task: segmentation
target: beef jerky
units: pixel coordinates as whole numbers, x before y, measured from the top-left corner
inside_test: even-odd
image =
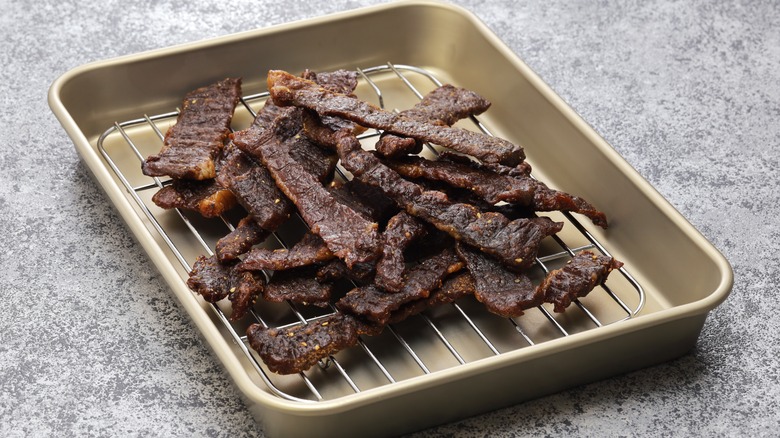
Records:
[[[356,284],[367,284],[373,281],[374,271],[374,265],[369,263],[355,264],[351,269],[347,267],[343,260],[337,258],[329,261],[318,268],[315,277],[319,282],[334,282],[341,279],[347,279]]]
[[[522,315],[524,310],[538,306],[542,303],[543,296],[534,286],[525,274],[510,271],[497,261],[462,244],[458,244],[457,253],[465,263],[475,282],[475,289],[474,294],[477,300],[484,304],[488,311],[503,317],[514,317]]]
[[[353,346],[358,342],[358,326],[355,319],[339,313],[335,313],[324,318],[286,328],[266,328],[259,324],[253,324],[247,330],[247,337],[249,344],[259,355],[270,371],[280,374],[292,374],[304,371],[314,365],[319,361],[345,348]]]
[[[231,314],[229,320],[236,321],[244,317],[249,310],[253,307],[257,299],[264,290],[265,286],[265,279],[262,273],[254,272],[239,272],[234,270],[233,275],[233,284],[227,297],[231,303]]]
[[[447,161],[438,161],[430,160],[420,157],[405,157],[401,159],[384,161],[388,166],[403,176],[415,179],[422,178],[446,183],[455,187],[468,189],[491,205],[500,202],[518,203],[526,206],[532,202],[536,185],[531,178],[520,179],[502,175],[492,172],[474,168],[469,165]]]
[[[299,111],[289,110],[284,114],[279,116],[270,127],[258,135],[245,131],[236,134],[233,141],[238,147],[262,161],[273,177],[277,185],[297,207],[302,217],[312,231],[323,239],[330,250],[338,257],[344,259],[349,268],[358,263],[372,262],[378,257],[380,246],[376,223],[368,221],[350,208],[342,204],[293,158],[290,151],[309,141],[301,134],[302,122]]]
[[[234,207],[237,203],[235,195],[213,179],[199,181],[193,180],[183,180],[177,179],[154,194],[152,200],[155,204],[164,209],[179,208],[197,212],[203,216],[209,218],[217,217]]]
[[[417,219],[404,212],[402,212],[391,218],[383,234],[383,251],[376,267],[375,284],[388,292],[399,292],[404,283],[405,263],[404,252],[411,242],[423,236],[427,232],[424,224]]]
[[[482,212],[472,205],[452,202],[444,193],[436,191],[426,191],[418,185],[404,179],[369,152],[363,150],[355,137],[342,132],[338,136],[338,152],[343,166],[357,178],[364,182],[381,188],[385,194],[401,206],[410,214],[422,219],[455,238],[494,256],[510,267],[520,269],[530,266],[533,262],[542,239],[561,230],[563,224],[546,218],[517,219],[511,221],[499,213],[491,212]]]
[[[412,108],[399,112],[402,116],[416,120],[451,126],[459,120],[470,116],[479,114],[487,110],[490,106],[490,102],[477,94],[469,90],[446,84],[437,88],[426,95]],[[411,153],[419,153],[422,148],[422,143],[409,138],[402,137],[392,134],[383,133],[375,147],[378,152],[386,157],[396,157]]]
[[[395,203],[385,195],[382,191],[375,187],[366,184],[356,179],[342,183],[332,182],[329,189],[339,202],[351,208],[366,218],[374,222],[381,223],[386,223],[393,215],[397,214],[399,210]]]
[[[305,305],[314,305],[322,307],[327,305],[332,293],[334,287],[332,283],[319,283],[315,277],[316,267],[307,266],[307,267],[298,268],[275,272],[263,291],[263,296],[265,300],[275,302],[281,302],[288,301]]]
[[[263,292],[265,282],[261,273],[241,272],[235,270],[236,262],[221,263],[213,256],[209,257],[201,256],[194,263],[187,282],[189,288],[200,295],[208,302],[215,303],[227,297],[232,302],[233,310],[230,319],[237,320],[244,316],[254,303],[259,294]]]
[[[224,157],[221,163],[218,180],[235,194],[239,202],[251,215],[259,227],[269,231],[277,229],[282,223],[288,219],[293,211],[293,205],[277,187],[268,171],[248,155],[231,143],[225,149]]]
[[[338,70],[331,72],[322,72],[316,73],[310,70],[306,70],[300,77],[314,82],[326,89],[333,92],[353,96],[353,93],[357,86],[357,71]],[[348,129],[356,135],[366,130],[353,122],[340,117],[330,116],[323,117],[323,123],[330,128],[334,130]]]
[[[229,78],[214,84],[191,91],[185,96],[176,123],[166,133],[161,151],[157,154],[149,156],[142,164],[142,172],[149,176],[161,176],[168,175],[175,178],[203,180],[214,178],[216,174],[215,161],[230,131],[230,123],[241,93],[241,80]]]
[[[352,96],[331,92],[315,83],[278,70],[271,70],[268,75],[268,89],[275,103],[281,106],[293,105],[313,110],[322,116],[339,116],[353,121],[361,125],[432,143],[474,156],[485,162],[518,165],[525,157],[522,148],[504,139],[449,126],[415,120],[379,108]]]
[[[446,250],[441,253],[426,259],[419,264],[409,269],[403,288],[398,293],[388,293],[373,285],[359,287],[350,291],[335,304],[341,311],[355,315],[377,324],[384,325],[389,321],[391,314],[405,304],[420,299],[427,298],[431,292],[441,286],[442,280],[448,275],[461,269],[463,265],[452,250]]]
[[[240,220],[237,227],[232,231],[217,241],[215,248],[216,255],[220,262],[224,262],[237,259],[241,255],[247,252],[255,245],[265,240],[268,236],[269,232],[260,227],[251,215]]]
[[[542,182],[532,178],[530,174],[530,166],[523,163],[515,168],[496,164],[477,163],[467,158],[448,153],[442,155],[438,162],[426,162],[426,167],[444,166],[437,163],[446,162],[460,165],[454,169],[460,169],[464,175],[471,174],[475,182],[473,193],[488,202],[495,203],[495,199],[530,207],[534,211],[567,211],[581,214],[589,218],[594,224],[604,228],[609,227],[605,214],[597,209],[583,198],[550,188]],[[533,196],[529,199],[515,200],[505,197],[491,197],[490,185],[492,174],[495,181],[491,183],[498,187],[502,185],[528,187]],[[456,180],[424,170],[408,170],[417,173],[420,177],[449,182],[452,186],[467,187],[468,183],[463,180]],[[402,173],[402,169],[396,169]]]
[[[334,258],[333,254],[327,247],[320,237],[312,233],[306,233],[303,238],[289,249],[282,248],[276,249],[260,248],[256,248],[250,251],[239,265],[237,269],[244,270],[271,270],[276,271],[311,265],[320,262],[324,262]]]
[[[554,312],[563,312],[571,303],[574,299],[585,296],[605,280],[612,270],[620,268],[623,263],[611,257],[595,254],[589,251],[582,251],[570,260],[562,268],[549,272],[538,287],[539,293],[544,297],[544,301],[554,304]]]
[[[398,323],[412,316],[434,307],[446,304],[452,303],[461,298],[468,295],[473,295],[475,291],[475,282],[473,276],[467,272],[462,272],[448,278],[443,282],[442,286],[431,293],[428,298],[413,301],[404,305],[400,308],[392,313],[388,322],[390,324]]]

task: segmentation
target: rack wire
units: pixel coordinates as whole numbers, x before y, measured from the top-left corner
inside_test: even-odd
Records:
[[[517,318],[502,318],[484,311],[471,296],[419,314],[406,321],[388,326],[380,336],[360,338],[357,346],[330,356],[311,369],[292,376],[280,376],[270,372],[249,346],[244,330],[251,323],[282,328],[298,324],[312,324],[337,310],[332,305],[324,310],[305,308],[289,302],[282,306],[260,302],[251,309],[244,321],[230,322],[222,303],[206,303],[256,375],[256,379],[272,393],[284,399],[305,403],[329,400],[375,388],[513,351],[633,318],[645,305],[645,291],[624,266],[584,299],[578,299],[564,314],[554,314],[546,304],[538,307]],[[142,176],[140,170],[146,152],[159,150],[164,136],[162,127],[175,122],[178,110],[116,123],[99,136],[97,148],[149,223],[184,271],[188,273],[197,255],[213,255],[211,236],[225,234],[235,228],[235,218],[227,217],[205,221],[178,209],[162,210],[151,203],[149,195],[171,181]],[[357,70],[362,86],[360,96],[385,108],[389,91],[411,93],[419,100],[425,95],[422,88],[442,86],[442,82],[431,72],[418,66],[386,64]],[[560,213],[560,218],[573,233],[552,236],[539,252],[534,268],[538,277],[563,264],[578,252],[587,249],[611,256],[608,250],[570,213]],[[268,98],[267,91],[242,97],[240,102],[248,117],[254,117],[258,106]],[[288,248],[290,236],[281,231],[272,234],[264,245]],[[197,254],[188,254],[180,248],[183,243],[172,236],[182,234],[198,248]],[[464,122],[488,135],[493,135],[489,128],[476,116]],[[359,137],[368,147],[381,132],[370,130]],[[437,146],[426,144],[426,153],[435,156],[440,152]],[[304,227],[305,223],[299,217],[291,219],[292,227]],[[337,166],[338,177],[348,179],[349,175]]]

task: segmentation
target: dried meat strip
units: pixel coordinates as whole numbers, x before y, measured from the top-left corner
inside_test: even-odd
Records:
[[[207,257],[201,256],[194,263],[187,282],[189,288],[200,295],[208,302],[215,303],[227,297],[231,301],[232,307],[231,320],[239,320],[255,302],[258,296],[263,292],[265,285],[264,276],[259,273],[235,271],[236,262],[223,264],[219,262],[215,256]]]
[[[397,292],[401,290],[405,280],[404,275],[406,268],[404,252],[413,241],[425,235],[427,231],[425,226],[422,222],[405,212],[401,212],[390,219],[383,234],[383,252],[376,266],[375,284],[388,292]]]
[[[497,261],[479,252],[458,243],[457,253],[465,263],[475,282],[475,289],[474,294],[477,300],[484,304],[485,308],[492,313],[505,317],[514,317],[522,315],[524,310],[535,307],[541,304],[544,297],[525,274],[510,271]]]
[[[563,312],[571,303],[574,299],[585,296],[589,293],[598,285],[605,281],[610,272],[621,267],[623,263],[611,257],[595,254],[589,251],[581,251],[570,260],[562,268],[549,272],[538,288],[540,294],[544,295],[544,302],[553,303],[555,312]]]
[[[314,305],[322,307],[327,305],[331,297],[334,287],[333,283],[319,282],[316,278],[316,267],[310,266],[274,272],[273,276],[264,289],[263,296],[265,300],[273,302],[281,302],[288,301],[305,305]]]
[[[402,116],[415,120],[451,126],[459,120],[474,115],[480,114],[490,108],[490,102],[475,92],[448,84],[435,89],[423,97],[423,99],[411,108],[400,112]],[[419,153],[422,147],[422,143],[409,138],[401,137],[393,134],[383,133],[375,147],[378,152],[386,157],[396,157],[411,153]]]
[[[397,173],[385,165],[371,153],[363,150],[355,137],[341,131],[337,136],[338,140],[338,151],[342,165],[361,181],[381,188],[385,194],[401,206],[410,214],[422,219],[455,238],[496,257],[509,267],[520,269],[530,266],[534,261],[539,245],[544,238],[560,231],[564,224],[545,218],[517,219],[511,221],[499,213],[491,212],[483,212],[471,205],[451,202],[444,193],[436,191],[427,191],[418,185],[404,179]]]
[[[297,207],[302,217],[312,231],[322,237],[329,249],[338,257],[344,259],[348,267],[361,263],[374,262],[378,257],[381,246],[377,231],[378,225],[365,219],[349,207],[342,204],[293,158],[291,151],[309,140],[301,134],[302,122],[299,111],[290,109],[275,120],[272,126],[257,135],[243,131],[236,134],[233,141],[241,149],[262,161],[273,177],[277,185]]]
[[[461,272],[444,280],[442,286],[431,293],[428,298],[414,301],[407,303],[391,314],[388,324],[394,324],[402,321],[412,316],[434,307],[455,302],[462,297],[474,294],[476,286],[473,276],[467,272]]]
[[[174,178],[202,180],[214,178],[216,174],[215,161],[230,131],[230,123],[241,93],[241,78],[228,78],[213,84],[191,91],[185,97],[176,123],[166,133],[161,151],[157,154],[149,156],[142,164],[142,172],[149,176],[161,176],[168,175]]]
[[[314,82],[331,92],[354,96],[353,93],[357,86],[357,71],[342,70],[328,72],[316,72],[309,70],[304,71],[301,77]],[[330,116],[323,117],[323,124],[334,130],[348,129],[357,135],[366,129],[351,121],[340,117]]]
[[[543,183],[530,177],[511,172],[500,174],[472,162],[468,164],[444,160],[435,161],[417,157],[406,157],[396,160],[386,160],[386,164],[407,178],[421,178],[442,182],[460,188],[468,189],[489,204],[494,204],[502,201],[531,207],[532,211],[568,211],[582,214],[589,218],[597,225],[606,228],[607,224],[606,216],[582,198],[560,191],[551,189]]]
[[[404,157],[399,159],[384,161],[388,166],[405,177],[416,179],[421,178],[444,182],[455,187],[468,189],[491,205],[500,202],[518,203],[526,206],[533,201],[536,184],[531,178],[520,179],[502,175],[492,172],[474,168],[469,165],[447,161],[438,161],[430,160],[420,157]]]
[[[281,374],[292,374],[304,371],[314,365],[319,361],[345,348],[355,345],[358,340],[358,325],[354,318],[339,313],[335,313],[321,319],[285,328],[267,328],[257,324],[252,324],[247,330],[247,336],[250,346],[257,352],[270,371]]]
[[[251,249],[255,245],[264,241],[270,233],[266,230],[260,227],[251,215],[240,220],[236,228],[225,236],[218,240],[215,246],[215,253],[220,262],[225,262],[230,260],[234,260]]]
[[[306,233],[303,238],[289,249],[282,248],[276,249],[260,248],[256,248],[247,253],[238,267],[241,270],[270,270],[277,271],[312,265],[316,263],[329,261],[335,257],[320,237],[312,233]]]
[[[203,216],[209,218],[217,217],[231,209],[238,204],[232,192],[224,187],[213,179],[199,181],[195,180],[183,180],[177,179],[154,194],[152,200],[155,204],[164,209],[179,208],[197,212]]]
[[[359,287],[352,290],[336,302],[336,306],[341,311],[355,315],[382,326],[388,322],[393,312],[405,304],[417,300],[427,298],[432,291],[440,287],[444,278],[462,268],[463,264],[454,252],[449,249],[428,258],[408,270],[406,281],[402,289],[396,293],[388,293],[373,285]]]
[[[231,142],[225,149],[225,153],[221,163],[218,181],[231,190],[236,196],[239,202],[251,215],[259,227],[269,231],[274,231],[284,222],[288,219],[293,211],[293,205],[278,188],[268,171],[247,154],[243,152]]]
[[[315,111],[322,116],[336,116],[351,120],[361,125],[444,146],[473,156],[485,162],[516,165],[524,160],[525,156],[522,148],[506,140],[467,130],[428,122],[424,122],[383,110],[353,96],[332,92],[312,82],[278,70],[271,70],[268,75],[268,88],[275,103],[281,106],[293,105]]]

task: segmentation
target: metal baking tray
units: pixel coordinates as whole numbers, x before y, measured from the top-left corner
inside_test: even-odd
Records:
[[[726,259],[474,15],[455,6],[433,2],[411,1],[392,3],[89,64],[71,70],[55,81],[49,92],[49,105],[71,138],[79,154],[167,282],[237,386],[259,424],[268,436],[363,435],[391,436],[463,418],[678,357],[693,348],[709,311],[725,299],[732,288],[732,271]],[[299,72],[306,68],[323,71],[345,68],[361,72],[358,96],[389,109],[405,109],[439,83],[446,82],[475,90],[494,103],[485,114],[459,123],[464,127],[500,136],[524,146],[535,176],[551,186],[585,197],[608,215],[611,227],[605,231],[574,215],[551,214],[566,223],[563,231],[544,245],[535,269],[539,276],[563,263],[577,250],[587,248],[615,256],[626,264],[604,284],[560,315],[543,306],[511,320],[488,314],[469,298],[413,318],[332,357],[300,375],[278,376],[268,372],[247,346],[242,330],[254,321],[277,326],[315,321],[329,311],[258,303],[247,322],[228,322],[229,306],[207,304],[186,287],[187,272],[196,256],[210,252],[214,242],[237,222],[236,216],[206,221],[178,211],[161,211],[150,202],[151,194],[167,181],[142,176],[139,161],[160,148],[162,134],[175,121],[176,109],[187,91],[228,76],[243,76],[244,96],[234,119],[233,129],[245,128],[266,97],[264,79],[269,68]],[[294,219],[265,244],[279,247],[295,238],[301,227]],[[367,148],[376,133],[369,132],[362,137]]]

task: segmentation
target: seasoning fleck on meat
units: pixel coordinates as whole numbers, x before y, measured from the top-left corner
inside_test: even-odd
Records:
[[[176,123],[166,133],[161,151],[157,154],[149,156],[142,164],[143,174],[150,176],[170,176],[174,178],[202,180],[214,178],[216,174],[215,161],[228,135],[233,113],[241,94],[241,79],[230,78],[189,92],[185,97]]]

